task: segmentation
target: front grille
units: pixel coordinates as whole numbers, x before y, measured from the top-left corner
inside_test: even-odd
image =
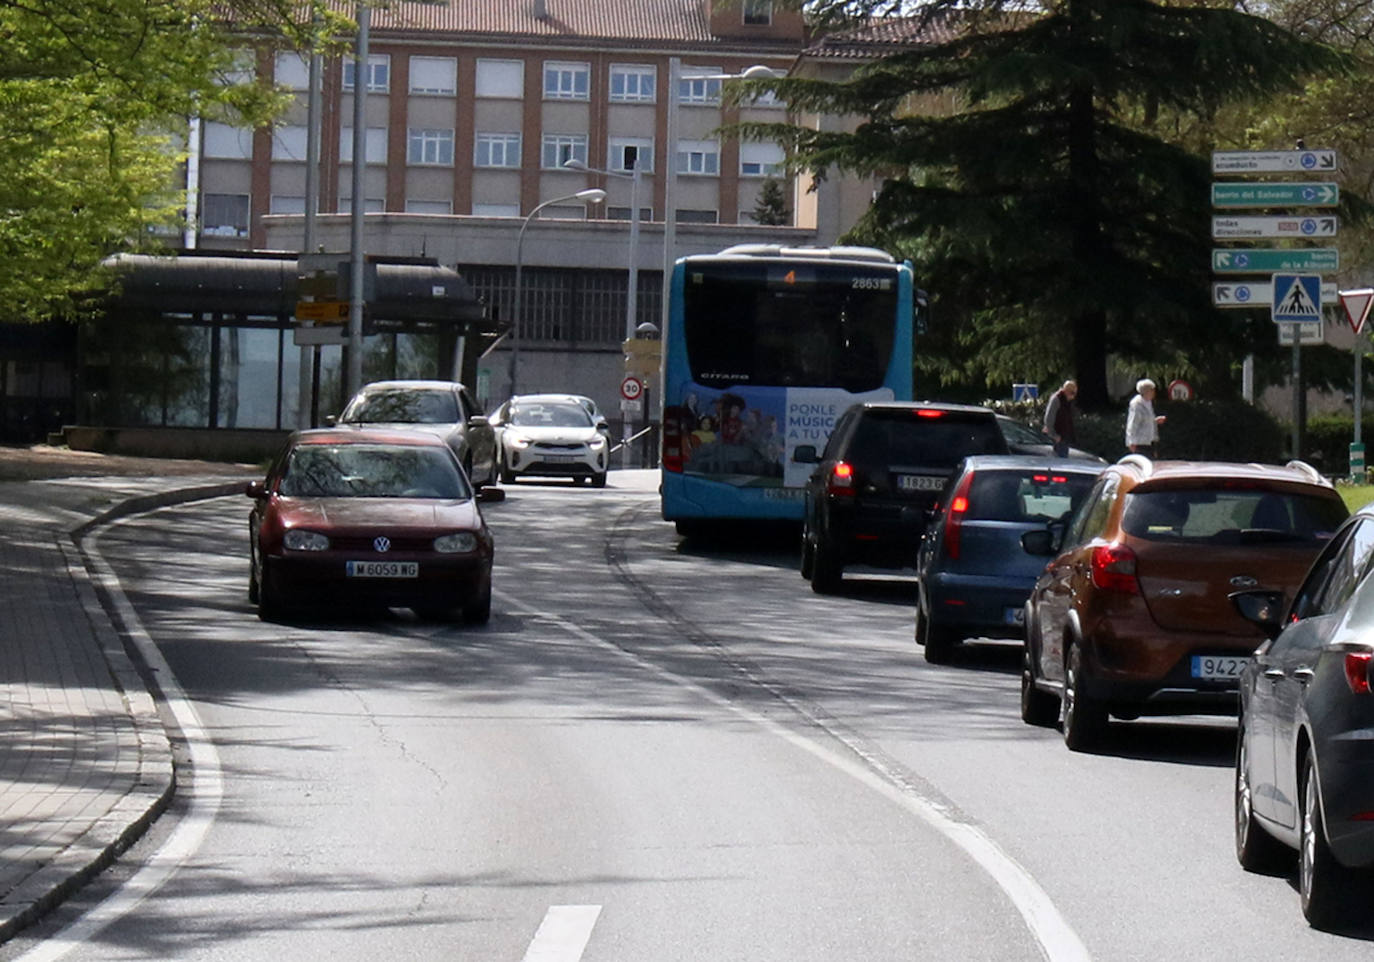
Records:
[[[538,449],[550,451],[576,451],[580,450],[585,446],[581,443],[564,443],[542,442],[534,442],[533,447]]]
[[[331,545],[334,550],[371,554],[376,554],[380,557],[397,553],[429,552],[433,550],[433,538],[403,538],[387,535],[391,542],[390,551],[383,553],[376,552],[373,546],[374,536],[358,537],[331,537]]]

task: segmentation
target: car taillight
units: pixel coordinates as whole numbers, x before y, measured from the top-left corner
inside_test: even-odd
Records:
[[[1135,554],[1129,547],[1116,543],[1094,547],[1091,557],[1091,575],[1094,586],[1101,590],[1136,594],[1140,592],[1136,574],[1137,559]]]
[[[833,466],[827,486],[827,493],[831,495],[853,496],[855,492],[855,476],[853,466],[846,462],[840,461]]]
[[[960,551],[960,531],[962,522],[970,504],[968,497],[974,474],[970,471],[961,480],[953,493],[945,519],[943,535],[946,552],[949,558],[958,560]]]
[[[684,468],[684,460],[682,452],[683,434],[677,419],[665,417],[662,430],[662,441],[661,464],[665,470],[675,473],[682,473]]]
[[[1374,667],[1374,652],[1366,651],[1346,652],[1344,658],[1344,670],[1347,683],[1353,694],[1371,694],[1371,667]]]
[[[939,410],[922,409],[918,409],[914,412],[918,417],[929,418],[940,418],[944,416],[944,412]]]

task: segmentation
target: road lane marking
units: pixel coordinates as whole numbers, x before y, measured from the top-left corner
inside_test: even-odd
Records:
[[[1092,962],[1086,946],[1031,874],[950,802],[922,789],[901,771],[836,726],[829,725],[792,699],[784,699],[787,705],[844,746],[850,754],[841,753],[786,728],[777,721],[734,702],[699,683],[678,674],[589,631],[559,615],[532,606],[514,596],[499,591],[495,594],[507,608],[546,621],[589,643],[627,657],[641,667],[765,729],[897,803],[953,843],[983,869],[1011,901],[1050,962]]]
[[[601,905],[556,905],[549,908],[521,962],[578,962],[581,958],[601,910]]]
[[[189,798],[186,813],[160,847],[119,889],[42,943],[19,957],[15,962],[54,962],[92,939],[105,928],[135,911],[141,903],[154,894],[196,853],[217,816],[223,797],[223,778],[219,756],[194,707],[124,593],[118,576],[99,552],[100,526],[91,531],[85,550],[91,566],[93,579],[106,591],[127,634],[160,686],[163,700],[184,737],[194,775],[189,788],[178,782],[177,796]],[[134,519],[114,520],[111,527]]]

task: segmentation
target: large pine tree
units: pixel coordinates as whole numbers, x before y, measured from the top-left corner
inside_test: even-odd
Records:
[[[745,135],[787,141],[799,166],[824,173],[829,168],[885,178],[875,202],[848,240],[879,244],[911,258],[935,299],[933,312],[949,378],[980,376],[991,382],[1076,376],[1085,407],[1107,402],[1107,356],[1124,358],[1134,370],[1207,372],[1225,368],[1255,334],[1255,319],[1217,311],[1210,304],[1209,162],[1204,153],[1182,147],[1181,125],[1213,117],[1222,105],[1297,89],[1308,74],[1345,70],[1346,61],[1329,47],[1297,37],[1274,23],[1218,4],[1124,0],[1048,0],[1037,5],[1000,0],[932,0],[915,9],[896,1],[822,0],[808,5],[814,17],[900,11],[907,36],[916,39],[865,66],[842,84],[795,77],[750,85],[775,89],[794,108],[865,118],[851,134],[780,125],[746,125]],[[932,111],[928,104],[953,97],[954,108]]]

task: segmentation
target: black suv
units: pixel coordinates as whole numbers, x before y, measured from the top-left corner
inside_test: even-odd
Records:
[[[1008,446],[997,424],[994,412],[988,408],[935,402],[870,402],[853,405],[840,417],[821,455],[809,444],[796,447],[792,460],[817,465],[806,485],[801,570],[818,594],[837,591],[845,565],[861,564],[889,568],[914,567],[921,537],[945,484],[960,461],[971,454],[1008,454]]]

